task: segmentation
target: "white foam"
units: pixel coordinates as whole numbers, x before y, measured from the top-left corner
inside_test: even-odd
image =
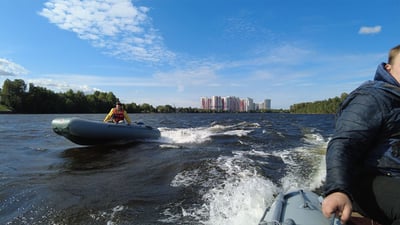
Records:
[[[172,144],[162,144],[158,147],[165,149],[176,149],[183,148],[181,146]]]
[[[306,144],[303,146],[296,148],[277,152],[273,153],[281,157],[285,164],[289,166],[289,170],[287,174],[281,180],[283,190],[289,190],[295,188],[300,188],[304,189],[313,190],[321,186],[325,178],[326,172],[325,155],[327,144],[329,140],[325,140],[321,134],[317,133],[312,133],[310,134],[306,134],[303,140]],[[310,163],[308,169],[312,172],[306,177],[299,176],[305,168],[304,169],[304,165],[299,160],[303,161],[307,159]]]
[[[277,193],[282,190],[289,190],[295,188],[301,188],[312,190],[320,186],[325,176],[325,152],[327,141],[319,133],[309,133],[304,136],[304,145],[297,148],[281,150],[274,152],[261,151],[253,149],[248,151],[233,151],[233,156],[221,156],[214,161],[209,162],[208,169],[206,174],[198,169],[183,171],[177,174],[171,183],[172,187],[180,187],[201,186],[199,192],[204,202],[202,205],[195,204],[187,208],[181,207],[181,212],[177,216],[166,210],[164,215],[169,217],[162,221],[177,221],[183,217],[190,218],[205,225],[226,224],[238,225],[245,224],[254,225],[258,224],[265,211],[272,203]],[[257,164],[249,156],[265,157],[266,158],[272,156],[280,157],[288,168],[287,172],[281,180],[279,186],[268,179],[258,174],[255,167],[251,166]],[[195,132],[194,136],[199,137],[203,142],[214,135],[246,135],[252,130],[245,130],[231,129],[236,127],[229,126],[231,130],[226,131],[227,126],[217,125],[213,125],[212,128],[184,129],[175,129],[171,134],[173,141],[178,141],[181,139],[186,139],[187,131]],[[299,176],[304,168],[302,168],[304,159],[308,160],[306,165],[311,167],[309,176]],[[166,134],[171,131],[164,130],[162,134]]]
[[[209,190],[203,197],[208,202],[209,216],[209,220],[204,222],[206,224],[231,224],[235,225],[246,224],[257,224],[262,216],[267,206],[271,204],[274,196],[277,190],[276,186],[270,181],[259,175],[254,168],[248,166],[253,161],[245,157],[246,152],[241,151],[237,151],[233,157],[219,157],[217,161],[220,168],[224,170],[227,174],[226,180],[221,184]]]
[[[163,213],[169,218],[162,220],[171,222],[182,217],[189,217],[204,224],[214,225],[217,224],[231,224],[235,225],[248,224],[257,224],[262,216],[267,206],[271,205],[277,190],[276,186],[270,181],[259,175],[253,167],[249,166],[253,160],[246,158],[246,152],[242,151],[236,151],[233,156],[221,156],[214,162],[210,162],[206,175],[197,169],[182,172],[176,175],[170,186],[179,187],[188,187],[194,185],[200,185],[204,188],[198,192],[202,193],[203,205],[194,205],[189,208],[182,208],[181,215],[174,215],[168,210]],[[225,176],[225,180],[220,179]],[[206,178],[209,182],[204,182]],[[215,169],[209,168],[213,166]]]
[[[170,186],[177,187],[182,186],[187,187],[195,183],[198,179],[199,174],[201,174],[199,170],[197,169],[190,171],[184,171],[177,174],[171,182]]]
[[[253,176],[245,176],[235,182],[229,181],[226,182],[220,187],[215,188],[209,191],[208,195],[209,207],[209,220],[204,223],[206,224],[215,225],[216,224],[230,224],[234,225],[251,224],[258,224],[267,206],[272,204],[274,194],[276,193],[276,188],[273,183],[253,173]]]
[[[101,211],[96,214],[90,214],[89,216],[95,220],[98,220],[102,218],[108,218],[107,225],[115,225],[117,224],[114,220],[117,213],[122,211],[127,208],[126,207],[121,205],[117,205],[111,209],[111,212],[107,211],[108,212],[102,211]]]
[[[238,126],[230,126],[214,125],[211,127],[183,128],[158,128],[161,132],[161,137],[159,141],[163,143],[176,144],[189,144],[194,143],[198,144],[210,141],[213,136],[225,135],[230,136],[237,136],[239,137],[246,136],[254,130],[248,129],[231,129]]]
[[[243,137],[241,136],[246,136],[253,131],[249,130],[230,130],[232,131],[227,131],[220,134],[226,135],[233,136]]]
[[[164,143],[184,144],[185,143],[201,143],[205,142],[209,140],[213,133],[209,130],[209,129],[200,127],[198,128],[159,128],[161,132],[161,137],[160,141]]]
[[[317,133],[308,133],[310,134],[305,134],[305,137],[303,139],[305,142],[314,145],[324,145],[328,142],[327,141],[321,134]]]

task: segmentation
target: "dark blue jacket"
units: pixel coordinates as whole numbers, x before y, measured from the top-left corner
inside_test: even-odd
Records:
[[[352,194],[357,189],[355,185],[359,174],[366,171],[391,176],[400,176],[400,85],[384,68],[385,63],[381,63],[378,67],[373,81],[366,82],[351,93],[341,105],[336,118],[336,123],[334,135],[328,144],[326,159],[327,173],[325,188],[325,195],[336,191],[340,191],[348,194],[352,199]]]

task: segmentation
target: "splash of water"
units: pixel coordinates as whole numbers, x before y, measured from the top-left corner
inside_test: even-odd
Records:
[[[159,128],[161,135],[160,142],[164,143],[173,144],[200,144],[205,142],[210,141],[213,136],[218,136],[222,135],[231,136],[237,136],[239,137],[246,136],[253,131],[251,128],[244,129],[240,127],[234,126],[212,125],[214,126],[208,127],[184,128]],[[168,147],[171,148],[170,144]]]

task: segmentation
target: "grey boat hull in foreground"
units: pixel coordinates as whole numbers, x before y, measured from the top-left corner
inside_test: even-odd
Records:
[[[339,219],[333,217],[330,219],[326,218],[322,213],[321,207],[322,197],[320,197],[316,194],[310,191],[303,190],[298,190],[292,191],[285,193],[280,193],[276,198],[270,208],[266,210],[263,217],[258,225],[339,225],[341,224]]]
[[[141,123],[137,123],[129,125],[127,124],[123,124],[105,123],[101,121],[96,121],[75,117],[69,118],[55,118],[51,123],[53,131],[58,134],[79,145],[92,145],[115,144],[124,144],[133,142],[137,142],[149,140],[155,140],[160,138],[160,131],[156,129]]]

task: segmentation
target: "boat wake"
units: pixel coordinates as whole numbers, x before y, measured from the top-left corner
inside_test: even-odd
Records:
[[[252,124],[240,123],[236,125],[227,125],[213,124],[209,127],[183,128],[170,128],[164,127],[158,128],[161,133],[161,138],[158,140],[162,143],[169,144],[164,146],[170,148],[174,145],[187,144],[199,144],[211,141],[214,137],[221,137],[234,136],[239,137],[246,136],[253,131],[254,128],[260,126],[256,124]]]
[[[266,208],[271,205],[276,195],[282,191],[297,188],[312,190],[322,185],[325,168],[324,157],[327,141],[315,130],[308,130],[301,141],[302,145],[298,147],[268,151],[264,149],[265,145],[257,146],[257,143],[240,139],[261,128],[257,125],[251,124],[243,129],[243,125],[226,126],[217,124],[207,127],[177,129],[161,128],[161,134],[165,148],[189,144],[196,144],[200,145],[205,142],[212,142],[217,135],[226,137],[233,136],[239,138],[236,144],[243,145],[242,150],[231,151],[231,154],[226,155],[222,153],[218,158],[204,161],[201,167],[191,167],[177,174],[170,184],[173,187],[187,189],[194,187],[198,188],[199,202],[193,204],[179,203],[164,211],[165,220],[161,218],[160,222],[171,223],[186,221],[197,221],[201,224],[258,224]],[[180,207],[180,211],[172,210]],[[260,132],[265,134],[264,130]]]

